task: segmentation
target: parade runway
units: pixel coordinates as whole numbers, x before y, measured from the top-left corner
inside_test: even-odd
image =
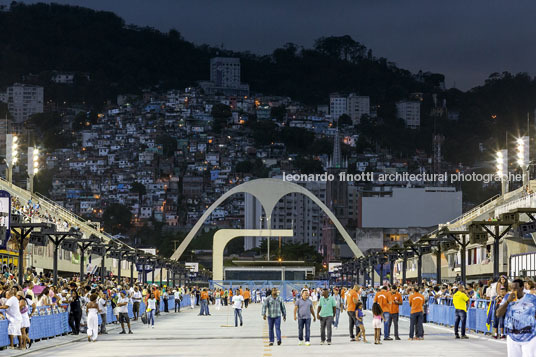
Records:
[[[357,353],[361,356],[443,356],[447,357],[458,356],[479,357],[506,356],[506,342],[494,340],[482,335],[470,334],[469,340],[455,340],[453,332],[450,328],[428,324],[424,325],[425,336],[423,341],[408,341],[409,320],[401,317],[400,326],[400,341],[382,341],[382,345],[374,345],[374,339],[370,312],[366,312],[365,325],[370,343],[350,342],[348,328],[348,317],[342,313],[339,327],[333,330],[332,345],[320,345],[320,325],[318,321],[311,325],[311,346],[298,346],[297,322],[293,321],[293,306],[288,302],[287,307],[288,319],[281,324],[283,341],[281,346],[269,346],[267,323],[261,318],[261,304],[251,304],[243,313],[244,323],[243,327],[234,327],[233,310],[229,307],[223,307],[217,312],[214,306],[210,306],[211,316],[198,316],[199,309],[185,309],[180,313],[163,313],[157,318],[154,329],[137,322],[133,324],[134,335],[119,335],[120,329],[109,327],[109,334],[100,336],[96,342],[88,343],[85,335],[80,338],[68,336],[37,343],[28,351],[5,351],[1,354],[8,356],[18,355],[48,357],[71,356],[92,356],[96,357],[119,356],[183,356],[187,357],[202,356],[253,356],[272,357],[341,355],[348,352]]]

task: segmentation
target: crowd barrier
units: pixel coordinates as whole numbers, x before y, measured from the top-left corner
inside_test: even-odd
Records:
[[[68,322],[69,314],[67,311],[57,312],[51,312],[51,308],[47,307],[40,307],[37,314],[32,317],[29,335],[30,339],[38,340],[56,337],[70,333],[71,329]],[[0,320],[0,348],[7,347],[10,343],[7,331],[9,322],[7,320]],[[106,314],[107,324],[118,321],[110,304],[108,304]],[[190,294],[183,295],[180,304],[181,308],[190,306]],[[174,311],[175,303],[174,297],[170,296],[168,300],[168,311]],[[128,314],[130,318],[134,318],[133,310],[133,306],[130,302],[128,305]],[[164,299],[160,299],[159,309],[162,313],[165,311]],[[147,309],[143,301],[140,304],[140,316]],[[99,325],[103,322],[99,314]]]
[[[432,322],[441,325],[453,327],[455,322],[455,309],[452,302],[452,298],[442,298],[438,299],[430,297],[427,305],[426,316],[427,322]],[[468,304],[466,326],[468,330],[485,333],[490,333],[492,329],[488,329],[486,325],[488,317],[488,311],[489,301],[481,299],[470,299]],[[399,316],[409,317],[411,309],[408,301],[408,297],[406,294],[403,298],[403,303],[399,308]],[[371,309],[373,304],[374,294],[367,295],[367,309]]]

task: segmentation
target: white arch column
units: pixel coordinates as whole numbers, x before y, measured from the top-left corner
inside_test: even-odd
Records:
[[[223,256],[225,247],[232,239],[244,236],[271,237],[293,237],[293,230],[250,229],[221,229],[214,234],[213,249],[213,280],[223,280]]]

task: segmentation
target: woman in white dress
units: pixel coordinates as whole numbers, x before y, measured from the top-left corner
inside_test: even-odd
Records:
[[[94,342],[97,340],[99,327],[98,322],[98,316],[100,312],[97,302],[97,294],[91,294],[90,298],[90,302],[86,305],[87,319],[87,328],[88,342]]]
[[[20,310],[22,318],[21,333],[21,339],[22,341],[21,346],[26,346],[26,344],[30,345],[30,340],[28,336],[28,332],[30,327],[29,308],[28,301],[25,299],[23,291],[17,292],[17,296],[20,302]]]
[[[217,289],[215,293],[215,300],[216,310],[218,310],[218,312],[221,308],[221,293],[220,289]]]
[[[195,292],[192,288],[190,295],[191,305],[191,309],[194,309],[196,300],[196,297]]]

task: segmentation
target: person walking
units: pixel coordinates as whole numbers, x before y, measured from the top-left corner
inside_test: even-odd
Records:
[[[504,317],[504,324],[507,337],[507,349],[509,357],[534,357],[536,349],[536,295],[524,293],[524,281],[520,279],[516,279],[509,286],[511,290],[503,299],[499,307],[496,312],[497,317]]]
[[[0,309],[5,309],[7,317],[9,323],[7,331],[9,336],[10,344],[10,348],[13,349],[15,348],[14,343],[14,338],[17,337],[20,341],[21,337],[22,322],[22,316],[20,310],[20,303],[16,295],[16,288],[11,288],[6,291],[6,301],[4,305],[0,306]],[[19,349],[22,349],[22,344],[19,344]]]
[[[191,309],[195,309],[194,308],[196,304],[196,295],[194,291],[192,290],[190,293],[190,299]]]
[[[329,290],[325,287],[322,292],[322,296],[319,300],[319,305],[317,311],[317,316],[320,321],[321,337],[321,344],[328,343],[326,344],[331,345],[332,329],[333,319],[336,313],[336,302],[334,298],[329,295]],[[325,334],[327,329],[327,335]]]
[[[87,320],[87,328],[88,342],[94,342],[97,340],[99,328],[98,325],[98,315],[100,312],[97,300],[98,296],[94,293],[90,295],[89,302],[86,306]]]
[[[136,287],[135,285],[133,295],[132,293],[133,309],[134,321],[138,321],[137,320],[139,316],[139,311],[140,305],[142,298],[142,293],[139,289],[137,285]]]
[[[244,302],[245,308],[248,308],[249,303],[251,298],[251,294],[249,288],[246,288],[246,289],[243,293]]]
[[[364,324],[363,317],[364,319],[363,308],[363,304],[361,301],[357,303],[356,312],[356,317],[359,328],[359,332],[356,336],[356,341],[359,341],[362,336],[363,340],[364,341],[362,342],[367,343]]]
[[[383,315],[383,312],[378,302],[374,302],[372,307],[373,319],[373,326],[374,330],[375,344],[381,344],[381,331]]]
[[[156,300],[154,293],[151,293],[149,298],[147,301],[147,310],[146,308],[147,316],[147,321],[148,327],[154,328],[154,321],[155,311],[157,307]]]
[[[282,299],[278,294],[277,288],[273,287],[271,291],[271,295],[266,298],[263,303],[262,308],[262,315],[264,320],[268,320],[269,332],[269,344],[271,347],[274,343],[274,327],[277,338],[277,344],[281,346],[281,329],[280,331],[281,318],[286,322],[286,309]]]
[[[403,303],[402,295],[400,293],[397,286],[393,285],[391,288],[391,302],[388,328],[390,332],[391,325],[394,325],[394,332],[395,340],[400,340],[398,327],[399,317],[399,308]]]
[[[119,321],[121,325],[122,330],[119,334],[126,334],[124,326],[125,322],[126,323],[128,327],[129,331],[128,332],[129,334],[133,334],[132,329],[131,331],[130,319],[128,315],[128,307],[129,299],[126,295],[126,291],[122,290],[120,293],[120,297],[117,302],[117,306],[119,315]]]
[[[217,289],[215,293],[215,309],[218,311],[220,311],[222,305],[221,300],[221,290],[219,289]]]
[[[424,296],[419,292],[418,288],[414,288],[410,290],[414,291],[410,296],[408,300],[411,308],[410,313],[410,323],[409,340],[422,340],[424,335],[423,326],[423,316]]]
[[[333,326],[336,328],[338,328],[339,321],[341,309],[343,306],[343,304],[338,288],[334,288],[333,291],[333,298],[335,299],[337,308],[336,309],[336,313],[333,320]]]
[[[22,290],[17,292],[17,297],[20,302],[19,307],[20,305],[20,311],[22,319],[21,328],[21,339],[19,343],[21,347],[26,348],[27,343],[29,348],[31,344],[28,336],[30,325],[30,319],[29,314],[31,299],[26,299]]]
[[[295,303],[294,314],[294,320],[298,322],[298,333],[299,345],[303,345],[304,335],[303,331],[305,327],[305,345],[310,346],[310,335],[311,315],[316,322],[316,318],[312,302],[309,298],[309,291],[305,289],[301,292],[301,297],[297,298]]]
[[[156,299],[156,303],[155,316],[159,316],[160,314],[161,296],[162,295],[161,292],[160,288],[158,286],[154,285],[153,289],[155,298]]]
[[[349,324],[350,340],[355,342],[354,328],[358,328],[356,317],[356,308],[359,297],[358,295],[359,287],[358,285],[354,285],[353,289],[349,290],[346,295],[346,306],[347,314],[349,318]],[[358,332],[356,330],[356,335]]]
[[[201,292],[200,297],[200,311],[199,315],[202,316],[202,315],[209,316],[210,316],[208,303],[209,295],[205,287]]]
[[[174,291],[174,302],[175,308],[174,306],[175,312],[175,313],[180,312],[181,303],[182,299],[182,295],[180,291],[180,288],[176,288]]]
[[[384,330],[384,340],[393,340],[390,336],[389,326],[391,306],[391,302],[392,294],[389,294],[387,290],[387,286],[383,285],[380,290],[374,298],[373,302],[377,302],[380,306],[382,310],[383,314]]]
[[[164,312],[169,313],[168,304],[169,294],[168,290],[166,286],[164,286],[162,296],[162,298],[164,306]]]
[[[467,304],[469,297],[465,293],[465,289],[463,285],[459,285],[458,290],[453,296],[452,300],[455,310],[455,318],[454,331],[456,339],[460,339],[460,335],[458,333],[458,329],[461,321],[461,339],[469,339],[466,335]]]
[[[100,334],[107,334],[106,328],[107,320],[107,299],[104,291],[101,290],[98,295],[97,303],[99,307],[100,314],[101,320]]]
[[[80,324],[82,315],[82,311],[81,300],[75,288],[71,292],[71,297],[69,301],[70,308],[68,320],[69,325],[74,336],[80,334]]]
[[[239,294],[239,290],[237,289],[235,294],[232,299],[232,303],[234,311],[235,323],[235,327],[238,327],[238,319],[240,319],[240,326],[244,325],[243,324],[242,313],[242,309],[244,305],[244,298],[243,296]]]
[[[316,309],[318,304],[318,291],[317,293],[316,289],[312,289],[310,293],[310,297],[313,304],[313,309],[317,310]]]

